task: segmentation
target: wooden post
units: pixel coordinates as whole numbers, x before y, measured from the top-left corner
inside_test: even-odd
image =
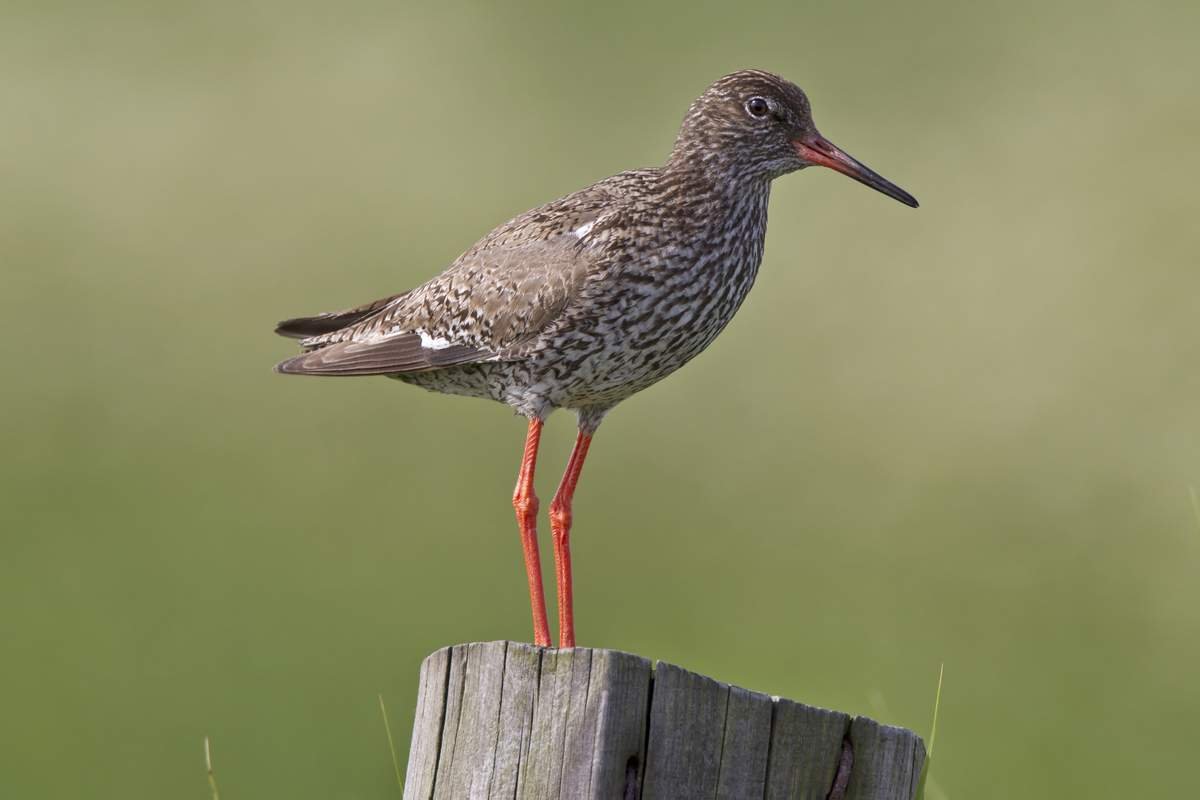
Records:
[[[405,800],[558,800],[669,800],[695,798],[787,800],[914,800],[926,751],[920,737],[907,730],[731,686],[668,664],[617,651],[580,648],[556,651],[508,641],[457,645],[434,652],[423,663],[404,794]]]

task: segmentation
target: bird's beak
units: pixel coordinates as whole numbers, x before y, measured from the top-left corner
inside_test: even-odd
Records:
[[[824,166],[846,175],[906,205],[914,208],[918,207],[918,202],[914,197],[840,149],[816,131],[792,142],[800,158],[810,164]]]

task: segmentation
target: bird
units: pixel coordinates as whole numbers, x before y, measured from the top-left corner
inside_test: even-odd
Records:
[[[689,107],[664,165],[622,172],[517,216],[488,233],[437,276],[415,288],[349,309],[282,321],[275,332],[298,340],[303,352],[276,365],[277,373],[317,376],[385,376],[438,393],[485,398],[505,404],[528,422],[513,499],[531,605],[534,645],[551,647],[537,536],[539,501],[533,487],[543,423],[556,408],[576,412],[578,424],[575,442],[549,512],[556,577],[559,648],[576,646],[570,547],[574,496],[591,443],[603,419],[617,404],[665,378],[702,352],[733,318],[754,283],[763,255],[772,180],[811,166],[828,167],[912,208],[919,206],[913,196],[834,145],[814,125],[808,96],[797,86],[774,73],[747,68],[714,81]]]

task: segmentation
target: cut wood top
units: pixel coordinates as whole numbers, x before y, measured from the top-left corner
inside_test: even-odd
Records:
[[[434,652],[422,665],[404,800],[525,799],[683,800],[692,799],[914,800],[926,749],[912,731],[743,689],[660,662],[617,651],[582,648],[555,650],[510,641],[457,645]]]

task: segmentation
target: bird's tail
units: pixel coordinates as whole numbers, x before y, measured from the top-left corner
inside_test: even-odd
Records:
[[[357,323],[380,311],[406,293],[402,293],[384,298],[356,308],[335,312],[330,312],[308,317],[300,317],[286,320],[277,324],[275,332],[281,336],[300,339],[317,336],[333,332]]]

